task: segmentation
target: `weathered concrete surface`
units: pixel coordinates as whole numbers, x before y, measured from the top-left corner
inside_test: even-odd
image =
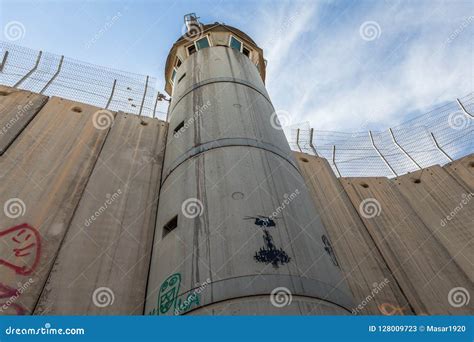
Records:
[[[319,215],[327,231],[339,263],[354,297],[355,305],[353,309],[354,313],[361,314],[378,315],[384,312],[384,308],[388,305],[407,308],[405,310],[396,314],[413,314],[409,307],[406,299],[392,275],[381,254],[339,181],[334,174],[327,160],[306,154],[295,152],[295,157],[307,185],[310,190],[316,209],[315,213]]]
[[[34,117],[47,101],[49,97],[26,91],[0,85],[0,157],[4,153],[26,126]]]
[[[183,80],[175,86],[169,112],[170,129],[165,160],[145,313],[152,314],[180,314],[218,302],[258,295],[270,295],[275,288],[284,287],[296,296],[305,296],[312,305],[315,313],[324,313],[321,300],[326,301],[331,308],[327,313],[347,314],[353,306],[352,296],[328,245],[327,234],[319,218],[314,216],[314,206],[274,112],[258,70],[251,60],[238,51],[225,47],[211,47],[199,51],[184,60],[177,73],[176,80]],[[194,289],[204,283],[208,284],[205,291],[193,298]],[[291,306],[278,308],[282,312],[296,312]],[[164,227],[172,225],[174,229],[170,232]]]
[[[106,136],[107,130],[95,129],[93,122],[93,115],[99,108],[58,98],[52,98],[0,159],[0,203],[5,210],[0,210],[0,283],[14,293],[21,287],[25,291],[5,313],[15,312],[19,314],[31,312],[39,296],[85,186]]]
[[[440,166],[433,166],[398,178],[393,180],[394,184],[405,197],[411,207],[430,230],[432,235],[442,244],[449,253],[453,263],[457,263],[469,278],[474,282],[474,199],[474,195],[465,189]]]
[[[170,131],[165,159],[164,178],[182,161],[192,156],[198,146],[205,146],[252,145],[272,151],[290,159],[292,154],[284,134],[275,128],[277,119],[274,114],[274,109],[269,99],[262,80],[255,67],[246,56],[226,47],[216,47],[199,51],[183,62],[177,73],[177,79],[186,74],[185,78],[176,87],[173,93],[173,100],[169,111]],[[174,132],[182,122],[185,126],[175,136]]]
[[[455,307],[450,304],[448,298],[449,293],[453,288],[461,286],[473,293],[474,289],[471,281],[457,264],[453,262],[450,254],[426,226],[400,192],[397,186],[387,179],[379,178],[346,178],[341,181],[354,206],[358,208],[364,223],[413,309],[416,314],[451,314],[455,315],[472,314],[472,306]],[[396,313],[407,308],[390,308]]]
[[[180,294],[183,301],[190,291],[204,282],[211,283],[200,297],[200,302],[191,308],[208,305],[218,301],[247,296],[270,294],[276,287],[286,287],[294,294],[316,299],[323,299],[350,310],[353,304],[348,290],[338,267],[334,265],[331,255],[325,249],[322,236],[327,234],[314,211],[313,204],[297,169],[275,154],[256,148],[233,146],[209,151],[187,160],[171,173],[161,189],[154,249],[148,291],[146,313],[154,313],[159,299],[160,286],[172,274],[180,273]],[[255,260],[255,254],[265,247],[264,228],[255,224],[256,218],[272,216],[273,212],[275,225],[267,228],[277,249],[285,251],[291,259],[277,267]],[[188,199],[199,199],[201,204],[197,216],[190,215],[190,210],[181,210]],[[178,227],[163,237],[163,227],[174,215],[178,215]],[[287,306],[280,311],[291,310]]]
[[[166,123],[159,120],[118,113],[86,187],[54,266],[35,311],[38,314],[58,315],[63,314],[98,315],[110,314],[119,315],[142,314],[143,310],[155,221],[167,127]]]
[[[454,178],[466,189],[472,193],[474,192],[474,153],[464,157],[451,163],[445,165],[443,168]]]

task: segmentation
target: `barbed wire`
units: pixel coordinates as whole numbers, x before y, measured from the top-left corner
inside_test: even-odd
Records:
[[[397,176],[436,164],[441,165],[474,152],[474,92],[465,96],[383,132],[357,132],[353,133],[315,130],[304,124],[290,129],[288,140],[292,149],[326,158],[337,175],[345,177]],[[158,100],[162,99],[155,87],[156,82],[155,78],[99,66],[46,52],[42,52],[23,47],[7,42],[0,41],[0,84],[43,94],[49,96],[57,96],[107,109],[163,119],[166,117],[167,103]]]
[[[164,119],[166,115],[166,104],[157,100],[156,78],[113,69],[84,62],[50,53],[22,47],[8,42],[0,41],[0,84],[43,94],[49,96],[56,96],[93,105],[115,111],[119,111]]]
[[[289,136],[290,145],[293,150],[319,156],[328,160],[335,173],[338,177],[374,177],[378,176],[395,177],[437,164],[442,165],[465,156],[474,152],[474,92],[463,97],[452,101],[429,112],[409,120],[399,125],[382,132],[374,132],[370,131],[351,133],[327,131],[321,131],[310,128],[308,123],[290,129]]]

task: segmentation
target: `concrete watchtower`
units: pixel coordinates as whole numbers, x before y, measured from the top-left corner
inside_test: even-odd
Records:
[[[146,314],[168,315],[183,314],[348,314],[353,304],[351,295],[343,279],[325,230],[317,215],[283,132],[274,122],[275,111],[265,87],[265,62],[262,51],[250,37],[238,29],[220,23],[201,25],[194,14],[185,17],[187,32],[173,45],[166,63],[166,90],[172,97],[168,114],[169,127],[146,302]]]

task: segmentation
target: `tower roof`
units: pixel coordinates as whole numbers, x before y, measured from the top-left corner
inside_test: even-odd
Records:
[[[217,22],[210,24],[203,24],[197,21],[197,17],[191,17],[191,21],[186,22],[186,15],[185,20],[188,32],[179,37],[175,42],[170,50],[166,61],[165,72],[165,76],[166,82],[165,89],[168,94],[171,94],[173,85],[170,81],[173,77],[177,57],[182,62],[190,56],[186,51],[187,47],[204,36],[212,36],[216,39],[211,46],[230,46],[229,36],[233,36],[240,40],[242,45],[253,51],[251,59],[254,64],[258,65],[260,75],[265,81],[265,66],[266,62],[263,57],[263,51],[255,42],[251,37],[242,31],[232,26]],[[221,36],[221,32],[228,33],[228,36]],[[223,41],[221,37],[227,37]]]

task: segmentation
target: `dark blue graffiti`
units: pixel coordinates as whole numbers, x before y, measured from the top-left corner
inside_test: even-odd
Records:
[[[339,266],[338,262],[335,255],[334,251],[330,242],[326,235],[322,235],[322,241],[325,247],[324,248],[326,252],[327,252],[335,266]]]
[[[254,220],[254,224],[258,227],[263,229],[264,246],[260,248],[260,250],[255,253],[254,258],[257,262],[268,264],[272,264],[273,267],[277,268],[281,265],[283,265],[290,262],[291,259],[285,251],[281,248],[277,248],[274,243],[273,238],[269,232],[266,228],[271,227],[277,227],[274,218],[267,217],[260,215],[255,216],[257,217],[247,217],[244,219],[250,219]]]
[[[285,251],[281,248],[278,249],[273,242],[273,238],[267,230],[264,230],[263,240],[264,238],[265,247],[261,247],[259,251],[255,253],[254,259],[258,262],[268,264],[272,263],[273,267],[277,268],[281,265],[283,265],[290,262],[291,259]]]

